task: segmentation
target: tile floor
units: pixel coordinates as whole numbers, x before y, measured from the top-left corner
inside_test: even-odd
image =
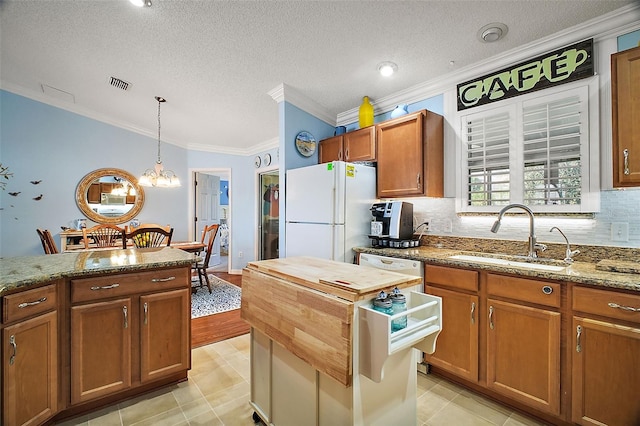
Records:
[[[166,425],[235,425],[250,426],[254,424],[252,418],[253,411],[248,403],[250,391],[249,378],[249,334],[194,349],[192,353],[192,369],[189,374],[189,380],[96,412],[62,423],[63,426],[80,425],[96,426],[145,425],[161,426]],[[431,376],[426,376],[418,373],[418,392],[417,425],[431,426],[472,425],[537,426],[543,425],[450,383]]]

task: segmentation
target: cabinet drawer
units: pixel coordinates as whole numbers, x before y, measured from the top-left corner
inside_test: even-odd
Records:
[[[48,285],[43,287],[28,290],[18,293],[5,296],[2,300],[3,311],[3,322],[7,323],[22,319],[51,310],[56,309],[57,299],[57,285]]]
[[[629,294],[605,290],[575,286],[573,290],[573,310],[618,319],[640,323],[640,295]]]
[[[72,303],[90,301],[139,293],[177,288],[186,288],[190,285],[189,268],[177,268],[171,269],[159,270],[126,274],[112,275],[90,278],[71,280],[71,295]]]
[[[433,265],[425,265],[425,283],[438,284],[449,287],[477,292],[478,290],[478,272],[474,271]]]
[[[498,296],[531,303],[544,305],[559,308],[561,303],[561,288],[560,284],[536,280],[497,275],[491,274],[487,274],[487,291],[489,295]]]

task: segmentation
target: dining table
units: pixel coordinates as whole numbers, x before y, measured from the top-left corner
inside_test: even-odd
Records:
[[[205,244],[199,241],[172,241],[170,246],[176,248],[192,253],[197,253],[201,252],[205,248]]]

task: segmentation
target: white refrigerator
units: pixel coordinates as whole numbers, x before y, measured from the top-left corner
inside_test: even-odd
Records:
[[[286,171],[286,211],[285,248],[286,256],[310,256],[352,263],[355,255],[351,247],[369,245],[370,222],[373,218],[370,209],[376,201],[376,169],[369,166],[336,161]]]

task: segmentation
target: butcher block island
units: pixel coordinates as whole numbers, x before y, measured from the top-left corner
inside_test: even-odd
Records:
[[[441,329],[441,298],[421,293],[422,278],[312,257],[289,257],[248,263],[243,271],[241,315],[251,326],[251,403],[255,411],[253,419],[274,425],[361,425],[416,424],[416,365],[420,352],[434,353],[437,336]],[[372,302],[380,291],[390,292],[396,287],[406,296],[407,311],[390,315],[372,309]],[[392,332],[391,320],[407,317],[407,327]]]

